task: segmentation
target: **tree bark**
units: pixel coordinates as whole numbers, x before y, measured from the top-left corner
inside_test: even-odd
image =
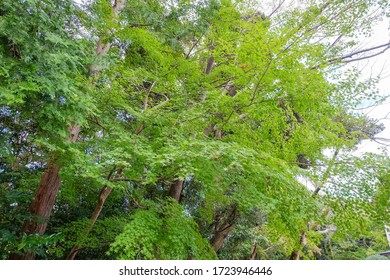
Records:
[[[24,228],[24,232],[28,234],[38,233],[43,235],[46,229],[48,220],[51,214],[52,209],[60,186],[61,180],[59,174],[60,167],[54,163],[49,163],[49,167],[47,169],[43,174],[41,178],[40,184],[36,192],[33,200],[31,204],[29,209],[31,214],[35,216],[32,220],[25,223]]]
[[[238,217],[238,213],[236,205],[233,205],[230,209],[226,210],[220,214],[221,213],[216,212],[214,219],[214,234],[210,241],[211,245],[216,253],[222,246],[225,240],[230,234],[235,227],[237,218]]]
[[[106,200],[110,194],[112,190],[112,188],[107,186],[104,186],[101,191],[98,197],[98,202],[92,214],[90,221],[90,223],[87,228],[85,233],[84,236],[85,237],[90,233],[98,218],[102,210],[104,204]],[[71,251],[67,257],[67,260],[74,260],[74,259],[81,248],[81,242],[78,243],[80,244],[75,245],[71,250]]]
[[[60,181],[59,173],[60,167],[54,163],[49,163],[49,166],[43,174],[38,188],[37,189],[32,202],[29,207],[29,211],[32,216],[32,220],[25,221],[22,231],[27,234],[32,234],[37,233],[42,235],[45,232],[51,213],[60,185],[61,179]],[[31,260],[35,259],[35,255],[22,250],[22,254],[18,254],[14,253],[10,255],[9,259],[14,260]]]
[[[181,200],[180,199],[181,193],[183,188],[184,182],[183,180],[175,180],[172,184],[169,191],[169,196],[170,196],[177,201]]]
[[[215,60],[213,54],[211,54],[207,61],[206,67],[204,72],[207,76],[208,75],[212,72],[211,71],[213,68]],[[212,42],[210,46],[211,53],[214,49],[214,42]]]
[[[58,193],[61,181],[59,176],[60,166],[51,161],[43,174],[29,209],[34,218],[30,221],[26,221],[22,231],[28,234],[32,234],[36,233],[40,234],[44,234],[55,202],[56,197]],[[97,56],[103,56],[108,52],[111,46],[111,43],[104,43],[100,37],[95,51]],[[68,128],[70,135],[69,142],[76,142],[82,126],[76,125]],[[116,0],[114,5],[112,7],[116,18],[124,7],[126,0]],[[35,255],[24,252],[23,255],[11,254],[9,259],[35,259]],[[89,66],[90,75],[97,75],[99,70],[99,66]]]
[[[301,256],[301,250],[305,245],[306,247],[307,242],[306,233],[305,231],[302,231],[300,237],[300,249],[298,250],[294,250],[291,255],[290,258],[290,260],[300,260]]]
[[[87,237],[92,230],[103,208],[104,204],[106,200],[110,194],[112,192],[113,188],[106,185],[101,189],[101,190],[98,197],[98,201],[92,214],[90,220],[90,222],[85,230],[83,237]],[[67,260],[74,260],[76,256],[80,250],[83,242],[83,240],[80,240],[71,250],[68,256],[67,255]],[[123,171],[123,167],[120,167],[116,173],[116,177],[121,175]],[[113,169],[108,176],[108,180],[110,180],[114,171]]]
[[[257,244],[255,243],[251,245],[251,248],[249,260],[255,260],[257,255]]]
[[[210,74],[214,64],[214,57],[211,55],[207,61],[207,64],[205,70],[205,74],[208,75]]]
[[[228,224],[225,228],[218,230],[214,235],[210,242],[215,252],[217,252],[222,246],[225,240],[229,235],[234,228],[235,226],[235,224]]]

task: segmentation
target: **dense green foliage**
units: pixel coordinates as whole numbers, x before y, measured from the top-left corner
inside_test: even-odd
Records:
[[[357,34],[369,34],[373,19],[370,13],[371,6],[388,13],[388,1],[306,1],[297,7],[283,7],[271,14],[261,10],[251,1],[210,0],[204,1],[125,1],[125,7],[118,9],[122,1],[94,0],[80,6],[69,0],[3,0],[0,4],[0,176],[0,258],[5,259],[12,255],[29,253],[43,259],[65,259],[74,246],[79,246],[78,259],[288,259],[294,250],[304,259],[364,259],[387,248],[383,225],[390,224],[390,199],[389,158],[384,155],[353,156],[353,149],[362,141],[373,137],[384,128],[377,121],[355,113],[353,109],[361,102],[379,100],[374,79],[362,81],[356,68],[346,67],[345,55],[358,45]],[[27,234],[23,229],[24,222],[35,218],[29,211],[29,204],[50,161],[60,166],[61,186],[45,234]],[[97,223],[89,219],[99,200],[104,204]],[[69,131],[76,126],[82,126],[77,141],[70,141]],[[106,201],[100,199],[104,191],[113,188]],[[171,194],[175,186],[181,186],[177,199]],[[303,180],[310,181],[309,188],[303,184]]]

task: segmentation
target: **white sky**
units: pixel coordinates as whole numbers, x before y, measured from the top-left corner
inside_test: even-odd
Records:
[[[386,51],[386,52],[376,57],[369,59],[366,61],[362,61],[355,64],[361,70],[362,78],[369,78],[371,74],[373,76],[381,75],[381,79],[378,85],[379,92],[383,96],[390,96],[390,49]],[[382,104],[362,110],[366,115],[379,120],[386,126],[385,130],[376,136],[379,138],[390,139],[390,97]],[[372,36],[364,40],[364,44],[368,46],[375,46],[390,42],[389,20],[386,19],[374,26],[374,31]],[[379,149],[387,147],[371,141],[364,141],[360,146],[357,153],[370,152],[379,152]],[[382,143],[390,145],[390,143],[382,139]]]

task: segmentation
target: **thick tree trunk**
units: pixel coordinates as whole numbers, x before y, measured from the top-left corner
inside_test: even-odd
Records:
[[[53,162],[49,162],[48,166],[42,176],[38,187],[35,193],[32,203],[30,204],[29,211],[32,216],[32,219],[25,222],[22,231],[27,234],[37,234],[44,235],[46,228],[60,187],[61,181],[59,174],[60,168],[61,167]],[[31,260],[35,259],[35,255],[23,251],[23,255],[15,254],[10,254],[10,259],[22,259]],[[69,129],[71,135],[69,140],[72,142],[76,142],[80,131],[80,126],[74,126]]]
[[[36,192],[33,200],[30,206],[30,213],[35,217],[30,221],[26,222],[24,226],[24,232],[28,234],[33,234],[35,233],[44,234],[47,226],[47,223],[51,214],[58,191],[60,186],[61,180],[59,176],[60,167],[54,163],[49,163],[49,167],[47,169],[43,174],[38,188]]]
[[[56,196],[58,192],[61,181],[58,172],[59,174],[60,167],[54,163],[50,163],[48,168],[43,174],[38,188],[37,189],[33,200],[29,208],[30,214],[33,216],[31,220],[25,222],[23,228],[23,232],[27,234],[32,234],[36,233],[40,234],[44,234],[55,200]],[[35,255],[24,251],[21,255],[17,254],[11,254],[10,259],[14,260],[18,259],[31,260],[35,259]]]
[[[223,228],[218,230],[214,235],[210,242],[215,252],[217,252],[222,246],[225,240],[229,235],[234,228],[235,226],[235,224],[228,224],[227,226]]]
[[[169,191],[169,196],[170,196],[177,201],[179,201],[182,192],[184,181],[182,180],[175,180],[172,184]]]
[[[221,211],[217,211],[214,216],[214,234],[210,241],[210,243],[216,253],[222,246],[225,240],[230,234],[235,227],[238,216],[237,206],[234,204],[227,209]]]
[[[43,235],[46,229],[48,220],[49,220],[56,197],[58,193],[61,181],[59,175],[60,167],[51,161],[48,165],[47,169],[42,176],[40,183],[36,192],[32,203],[30,206],[30,212],[35,218],[31,221],[26,221],[26,222],[22,231],[28,234],[38,233]],[[104,56],[109,50],[112,43],[104,43],[100,37],[95,51],[97,56]],[[81,129],[80,125],[76,125],[68,128],[71,135],[69,141],[76,142]],[[124,8],[125,0],[116,0],[114,6],[112,7],[116,17],[119,15],[120,11]],[[10,259],[35,259],[34,255],[25,252],[22,256],[14,254],[10,255]],[[90,75],[97,75],[99,71],[99,66],[94,65],[89,68]]]
[[[41,178],[40,183],[37,189],[32,202],[30,206],[30,213],[35,217],[30,221],[26,222],[24,226],[24,232],[28,234],[32,234],[37,233],[43,235],[47,227],[47,223],[50,217],[55,201],[56,197],[58,193],[61,181],[59,174],[60,168],[58,165],[53,162],[50,162],[46,170],[43,174]],[[71,135],[69,140],[72,142],[76,142],[80,131],[81,130],[80,126],[74,126],[69,129]]]

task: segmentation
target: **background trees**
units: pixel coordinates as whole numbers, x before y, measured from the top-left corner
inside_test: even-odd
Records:
[[[371,138],[382,129],[381,124],[350,111],[363,100],[376,98],[374,81],[359,81],[357,71],[340,72],[340,67],[377,49],[355,51],[354,36],[360,32],[369,32],[372,20],[389,9],[386,1],[339,1],[309,2],[296,6],[277,5],[270,13],[247,1],[114,1],[98,0],[79,6],[69,1],[37,1],[3,2],[0,7],[1,71],[1,164],[2,192],[1,213],[3,258],[43,258],[212,259],[217,258],[236,259],[277,258],[319,258],[324,255],[337,259],[337,254],[328,254],[330,241],[356,240],[362,233],[378,244],[377,251],[385,247],[384,236],[371,233],[388,221],[389,200],[387,179],[388,157],[371,155],[360,158],[351,157],[350,152],[362,139]],[[302,185],[302,178],[311,181],[309,187]],[[41,197],[50,197],[50,203]]]

